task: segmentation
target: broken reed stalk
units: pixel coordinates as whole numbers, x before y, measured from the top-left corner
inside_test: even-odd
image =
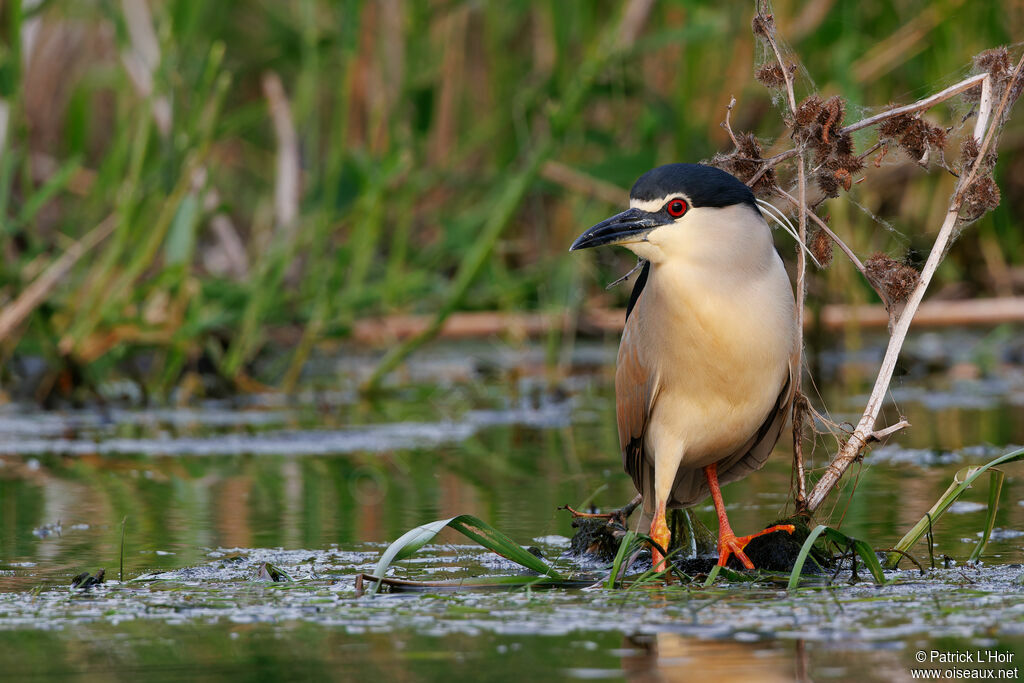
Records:
[[[1015,68],[994,115],[986,120],[981,119],[982,111],[991,110],[983,105],[979,110],[979,120],[975,130],[975,141],[979,138],[978,131],[985,130],[984,138],[980,143],[979,150],[967,173],[962,175],[955,188],[944,220],[916,285],[911,292],[904,309],[895,323],[878,376],[862,416],[853,433],[834,458],[811,492],[806,505],[807,512],[813,512],[821,505],[850,465],[855,461],[870,442],[883,438],[901,425],[875,432],[874,427],[893,374],[898,357],[914,315],[934,274],[944,257],[953,238],[960,213],[970,187],[978,177],[978,172],[994,142],[1003,117],[1010,103],[1011,94],[1024,66],[1024,55]]]
[[[796,319],[799,338],[795,355],[794,397],[791,406],[794,470],[796,484],[795,503],[798,510],[803,510],[806,497],[806,485],[802,438],[805,412],[802,408],[802,384],[804,309],[806,294],[806,255],[803,246],[807,243],[806,224],[807,209],[806,204],[806,185],[805,160],[803,155],[799,155],[797,159],[799,211],[798,234],[801,245],[797,250],[797,292]]]
[[[793,410],[794,476],[796,487],[795,501],[798,512],[813,513],[831,492],[851,463],[858,458],[868,444],[886,437],[909,425],[904,419],[880,431],[874,428],[906,335],[930,281],[954,237],[961,210],[982,166],[995,163],[986,159],[1007,111],[1018,90],[1024,56],[1005,82],[1002,99],[993,113],[993,79],[1010,71],[1004,48],[999,58],[1006,61],[1002,66],[991,66],[995,58],[990,52],[986,72],[974,75],[912,104],[893,108],[838,129],[834,122],[840,122],[846,104],[836,98],[831,108],[814,94],[797,107],[791,77],[796,65],[787,65],[776,38],[776,28],[766,0],[760,0],[751,28],[768,48],[776,63],[759,70],[758,79],[771,88],[784,85],[796,146],[767,159],[750,158],[749,144],[742,146],[730,126],[735,99],[729,103],[724,124],[736,151],[728,158],[733,163],[761,162],[746,183],[756,191],[760,182],[791,203],[798,212],[801,247],[797,251],[797,314],[801,324],[806,292],[805,271],[806,220],[809,215],[826,237],[838,245],[881,298],[889,315],[890,340],[875,384],[859,423],[806,498],[802,443],[803,409],[798,375]],[[850,133],[925,110],[980,85],[981,90],[972,143],[976,151],[968,169],[962,173],[951,198],[947,214],[924,267],[910,291],[902,311],[897,311],[895,298],[845,242],[806,204],[806,153],[817,143],[799,129],[808,125],[797,113],[811,103],[817,107],[810,119],[825,111],[828,115],[819,132],[823,146],[830,143],[843,154],[852,155]],[[831,189],[842,186],[849,190],[852,173],[863,167],[863,158],[889,143],[880,136],[879,142],[862,154],[828,166],[830,152],[815,146],[817,166],[812,171],[813,175],[835,169]],[[797,198],[774,183],[773,167],[795,157],[797,161]],[[929,139],[918,162],[926,165],[934,142]],[[802,358],[802,343],[797,352],[798,369]],[[823,186],[827,196],[835,196]],[[940,141],[946,134],[939,129]]]

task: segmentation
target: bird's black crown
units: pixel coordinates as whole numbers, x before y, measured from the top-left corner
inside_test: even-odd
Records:
[[[729,173],[714,167],[701,164],[675,163],[655,168],[642,175],[633,186],[630,192],[630,198],[646,201],[663,198],[675,193],[681,193],[687,196],[692,207],[724,207],[745,203],[757,209],[754,194],[745,184]]]

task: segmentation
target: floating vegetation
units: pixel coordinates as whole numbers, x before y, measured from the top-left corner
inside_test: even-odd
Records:
[[[100,569],[94,575],[86,571],[74,577],[71,582],[71,589],[81,589],[85,590],[97,585],[103,584],[105,580],[105,569]]]
[[[380,579],[385,577],[387,571],[391,564],[412,555],[428,543],[444,528],[450,528],[461,533],[482,546],[526,568],[556,580],[563,580],[562,576],[539,557],[516,543],[503,533],[479,519],[470,515],[460,515],[455,517],[428,523],[411,530],[391,544],[383,554],[374,571],[372,576],[359,578],[374,581],[369,593],[376,594],[382,585]]]
[[[688,539],[693,532],[688,511],[681,511],[672,525],[673,539],[668,556],[670,567],[663,572],[645,572],[629,585],[641,584],[657,577],[669,581],[676,576],[685,583],[697,580],[686,571],[704,567],[703,586],[710,586],[720,574],[739,582],[772,580],[772,571],[789,570],[787,589],[799,588],[809,558],[813,562],[817,573],[840,566],[841,558],[850,558],[851,581],[857,581],[857,558],[861,561],[877,585],[889,583],[877,554],[870,544],[822,523],[809,531],[801,517],[779,521],[784,524],[796,522],[797,530],[793,535],[778,533],[754,539],[746,550],[759,570],[744,572],[708,564],[714,560],[685,554],[691,540],[680,541],[680,534]],[[563,577],[537,556],[513,541],[506,535],[475,517],[463,515],[426,524],[409,531],[388,547],[371,576],[360,575],[357,579],[357,592],[362,592],[363,581],[371,581],[370,594],[375,594],[383,584],[398,588],[441,586],[437,583],[418,583],[406,580],[386,581],[387,570],[395,562],[411,555],[428,543],[446,526],[457,530],[489,550],[554,581],[547,581],[544,587],[557,587]],[[575,554],[605,559],[615,547],[610,569],[599,583],[609,589],[627,585],[622,577],[652,542],[649,537],[626,528],[625,520],[636,505],[635,501],[622,510],[604,515],[572,512],[577,533],[570,544]],[[979,559],[993,531],[1000,494],[1005,476],[996,466],[1024,459],[1024,448],[1001,456],[985,464],[960,470],[947,490],[919,522],[886,555],[885,568],[894,569],[902,558],[910,558],[923,572],[923,566],[908,553],[926,532],[931,535],[932,526],[983,473],[990,474],[989,497],[985,522],[980,539],[967,560],[972,563]],[[491,588],[530,585],[531,579],[520,577],[493,577],[485,581],[445,583],[446,588]],[[787,557],[789,547],[796,547],[794,539],[803,539],[796,557]],[[838,555],[828,552],[822,541],[839,551]]]

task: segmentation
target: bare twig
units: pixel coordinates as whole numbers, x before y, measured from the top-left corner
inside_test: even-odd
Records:
[[[735,149],[738,151],[740,146],[731,126],[731,113],[736,104],[736,100],[735,97],[731,97],[730,101],[727,107],[725,119],[721,125],[727,132]]]
[[[624,281],[627,281],[632,275],[643,267],[646,262],[644,259],[638,259],[636,265],[623,275],[607,285],[604,289],[609,290]]]
[[[1013,86],[1024,67],[1024,56],[1016,67],[981,144],[977,155],[968,172],[962,174],[952,197],[944,220],[922,271],[918,283],[910,294],[903,312],[894,325],[879,373],[863,414],[853,433],[837,454],[811,492],[807,504],[808,511],[812,512],[820,506],[850,465],[860,454],[876,433],[874,427],[891,380],[899,354],[914,316],[924,296],[926,290],[952,239],[967,192],[974,181],[997,134],[998,125],[1010,103]]]
[[[587,513],[578,511],[568,505],[565,505],[557,509],[569,511],[574,518],[587,518],[610,519],[615,515],[612,513]]]
[[[886,292],[870,277],[863,263],[852,249],[813,211],[806,211],[806,215],[810,217],[825,234],[829,236],[833,241],[861,273],[880,298],[888,311],[892,311],[892,303]],[[775,188],[778,193],[792,203],[794,207],[799,208],[798,200],[781,188]]]
[[[869,437],[869,441],[875,442],[883,440],[889,436],[910,426],[910,423],[905,419],[901,419],[900,421],[884,429],[874,431]]]
[[[982,83],[982,90],[980,98],[978,115],[973,135],[974,138],[980,143],[986,130],[991,113],[992,103],[992,78],[985,78]]]
[[[762,167],[745,183],[749,186],[752,186],[770,169],[782,162],[797,156],[800,152],[797,148],[792,148],[764,160]]]
[[[798,177],[798,235],[800,243],[797,253],[796,319],[798,334],[798,342],[795,354],[794,389],[794,400],[792,404],[792,433],[797,490],[795,500],[797,510],[802,512],[805,506],[806,492],[805,473],[803,457],[803,422],[804,412],[801,407],[802,391],[803,353],[803,325],[804,303],[806,295],[806,255],[803,247],[807,244],[806,233],[807,220],[805,158],[801,155],[797,157]]]
[[[875,125],[887,119],[928,109],[941,102],[949,99],[965,91],[977,86],[990,77],[988,74],[977,74],[961,81],[935,94],[914,103],[891,109],[861,120],[840,129],[841,134],[849,133]]]

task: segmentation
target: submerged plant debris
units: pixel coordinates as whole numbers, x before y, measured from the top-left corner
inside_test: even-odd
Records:
[[[0,592],[0,629],[36,628],[67,629],[137,620],[177,624],[222,622],[226,624],[308,622],[347,629],[352,632],[410,630],[433,634],[528,633],[564,634],[576,631],[619,631],[625,633],[654,633],[666,629],[688,636],[722,638],[746,634],[745,639],[801,638],[813,641],[879,643],[920,638],[963,637],[975,632],[995,636],[1024,636],[1024,567],[1018,564],[989,567],[891,571],[885,574],[892,583],[880,588],[865,579],[851,585],[849,569],[837,573],[833,581],[793,594],[774,589],[772,583],[732,585],[725,579],[706,589],[676,585],[650,584],[634,591],[574,590],[534,593],[521,589],[498,592],[425,593],[394,600],[356,597],[354,575],[372,570],[381,549],[374,545],[352,550],[280,550],[227,548],[208,551],[206,562],[194,566],[140,576],[124,583],[108,582],[95,585],[86,605],[55,585],[32,594]],[[432,545],[421,550],[422,563],[404,574],[411,577],[498,576],[510,568],[499,559],[472,546]],[[249,578],[268,565],[293,576],[295,581],[254,583]],[[543,546],[543,552],[558,557],[560,546]],[[617,617],[607,618],[611,608]]]

